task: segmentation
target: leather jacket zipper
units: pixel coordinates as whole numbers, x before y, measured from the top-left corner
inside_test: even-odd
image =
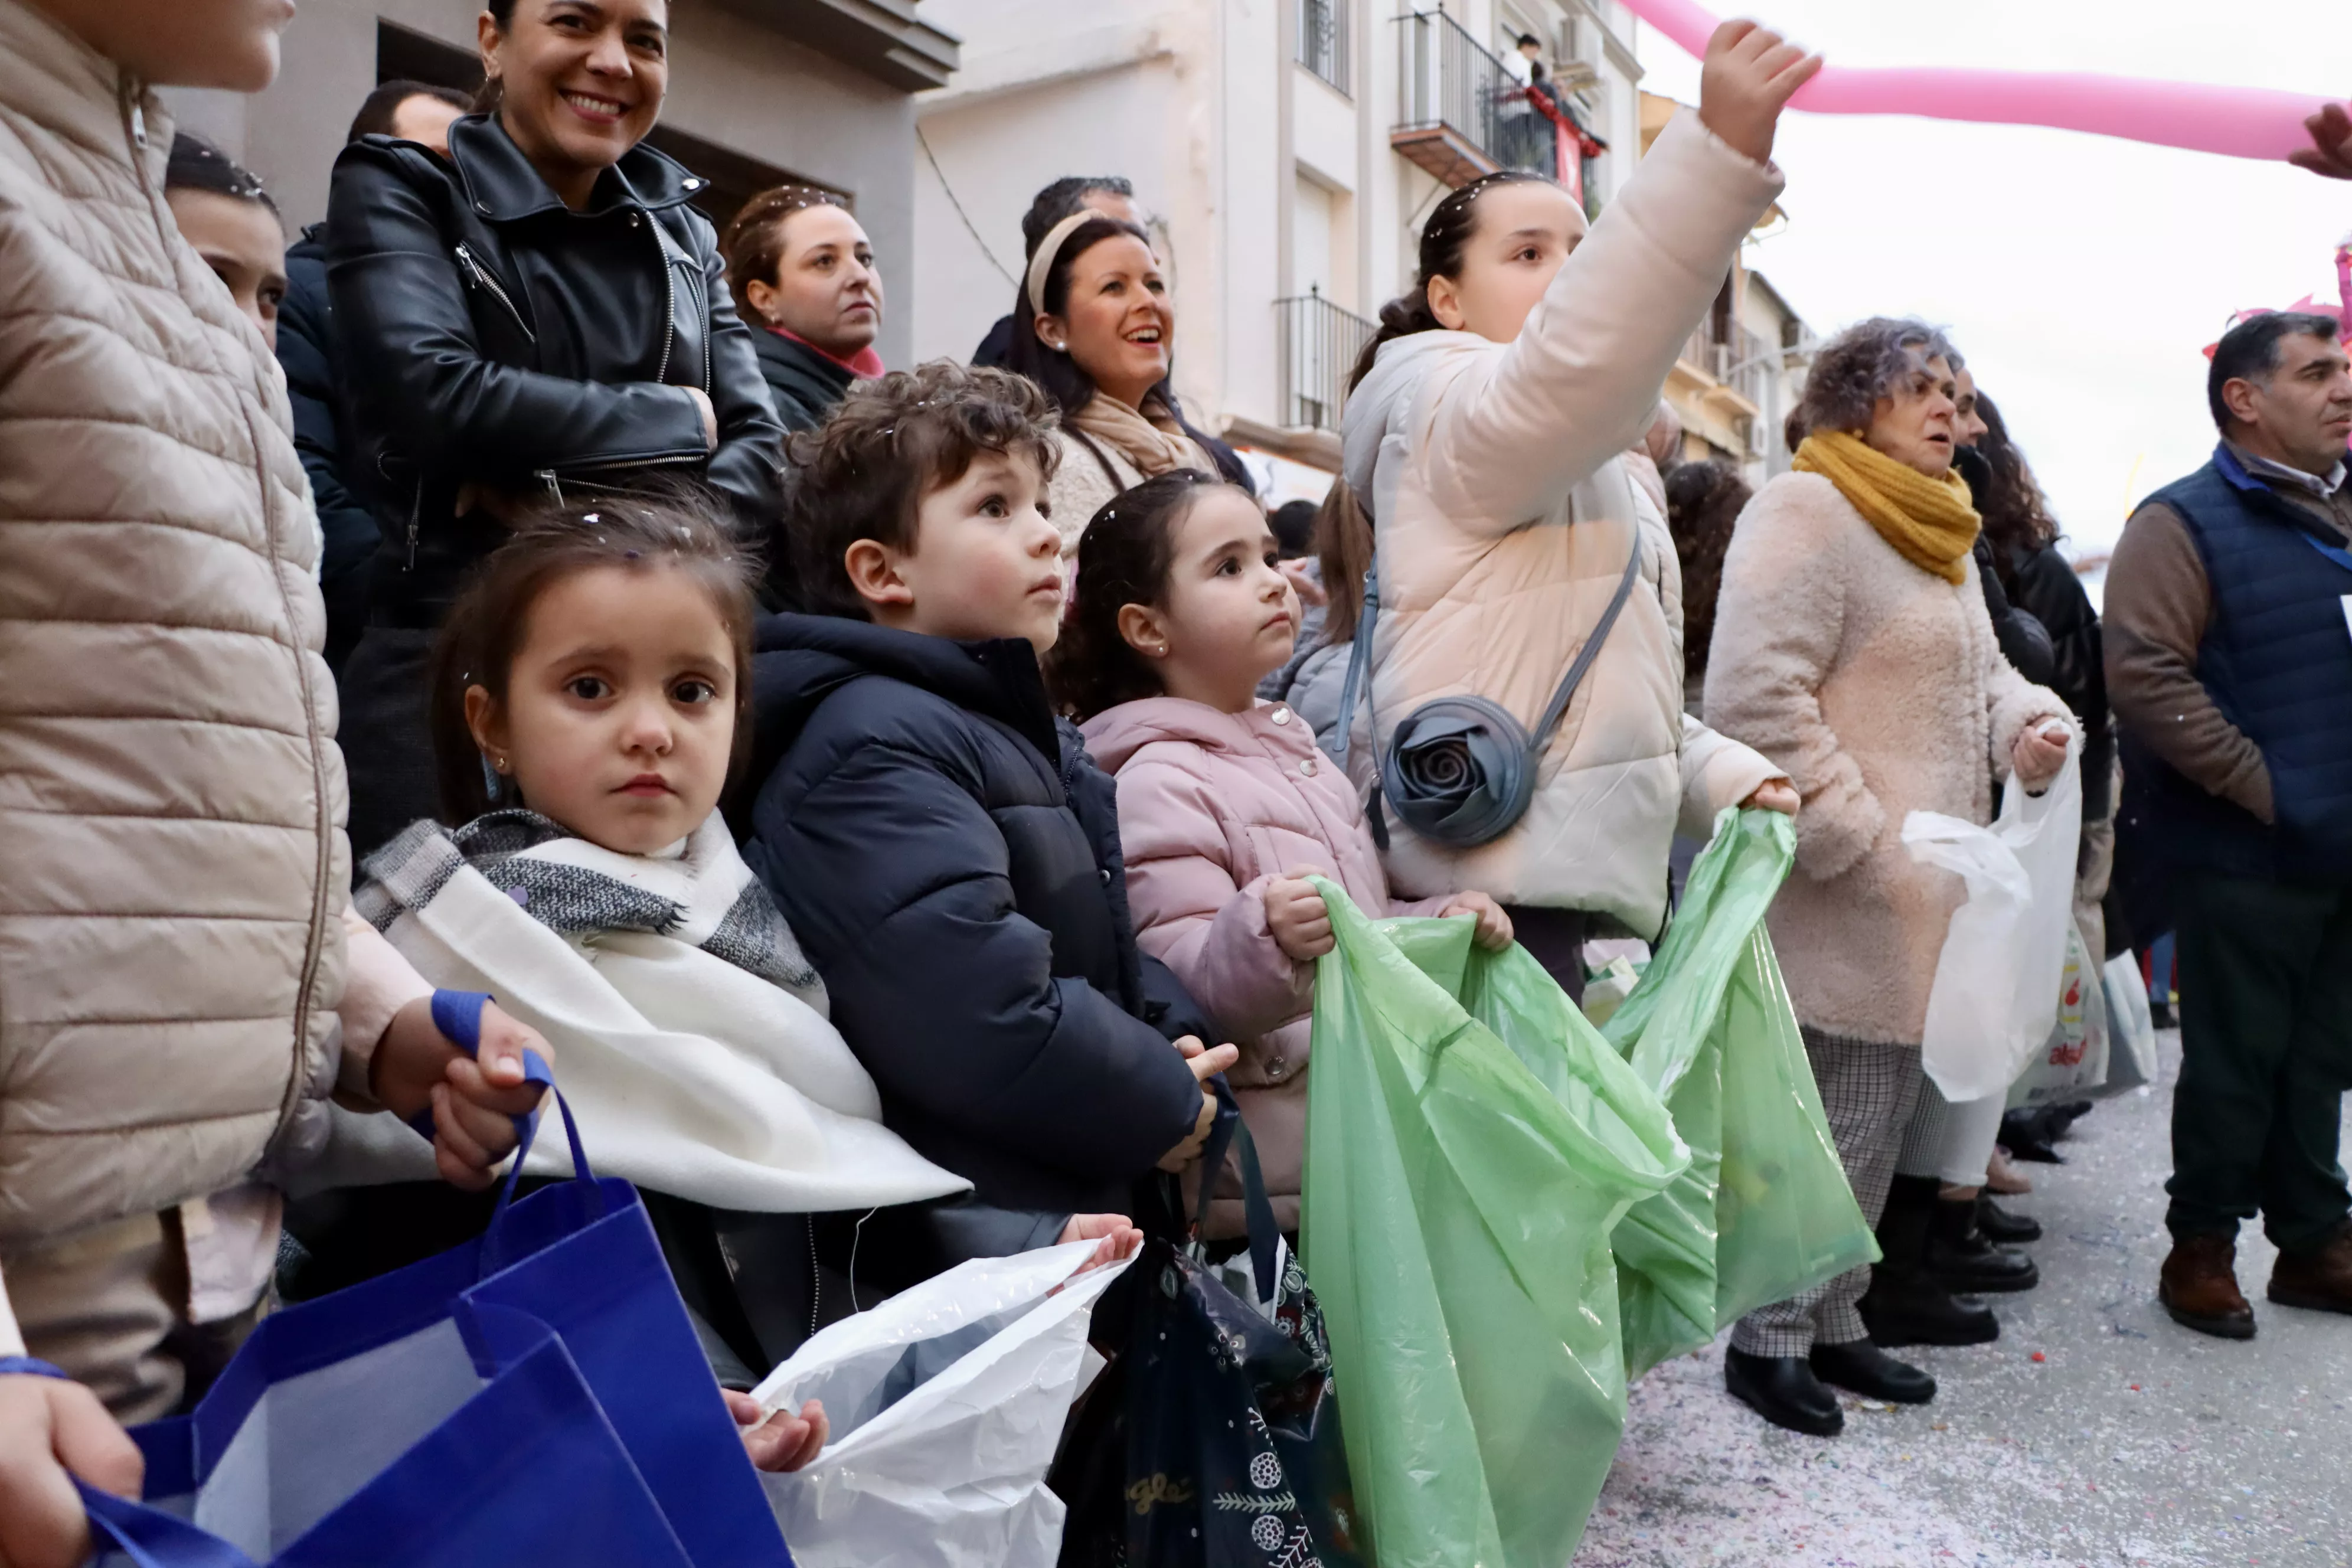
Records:
[[[496,298],[528,341],[535,345],[536,338],[511,299],[491,272],[480,263],[465,243],[459,242],[455,247],[455,256],[461,268],[471,281]]]
[[[665,283],[664,306],[665,339],[660,363],[654,380],[658,384],[665,384],[676,341],[675,298],[676,283],[667,248],[655,226],[659,220],[647,214],[645,219],[654,244]]]

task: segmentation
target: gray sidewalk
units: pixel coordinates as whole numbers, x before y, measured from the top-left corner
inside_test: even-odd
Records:
[[[1863,1568],[2075,1563],[2093,1568],[2346,1568],[2352,1563],[2352,1320],[2274,1307],[2261,1298],[2274,1252],[2251,1230],[2241,1241],[2238,1275],[2261,1324],[2252,1343],[2225,1343],[2176,1327],[2154,1302],[2156,1273],[2169,1243],[2162,1228],[2171,1082],[2178,1073],[2179,1036],[2164,1034],[2164,1087],[2101,1102],[2063,1147],[2068,1164],[2025,1166],[2040,1189],[2014,1205],[2042,1221],[2046,1238],[2032,1247],[2044,1281],[2034,1292],[1994,1298],[2004,1336],[1990,1347],[1910,1352],[1939,1379],[1938,1400],[1921,1409],[1872,1407],[1848,1396],[1845,1435],[1826,1442],[1771,1429],[1722,1391],[1720,1347],[1659,1367],[1634,1387],[1627,1437],[1573,1568],[1678,1568],[1696,1564]]]

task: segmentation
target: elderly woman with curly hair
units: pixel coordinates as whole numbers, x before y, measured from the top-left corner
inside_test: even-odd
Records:
[[[1920,1051],[1927,999],[1950,916],[1964,897],[1958,877],[1913,863],[1899,842],[1902,821],[1914,809],[1988,822],[1993,778],[2011,774],[2029,790],[2046,784],[2064,761],[2068,710],[2051,691],[2029,684],[2000,656],[1971,557],[1980,521],[1954,462],[1958,355],[1940,331],[1919,321],[1874,318],[1842,332],[1817,357],[1797,413],[1804,433],[1791,472],[1770,480],[1741,514],[1726,556],[1703,699],[1709,722],[1783,768],[1801,792],[1796,873],[1780,893],[1769,921],[1836,1144],[1858,1201],[1874,1223],[1886,1204],[1898,1146],[1922,1087]],[[1922,1404],[1934,1396],[1934,1381],[1873,1343],[1973,1342],[1998,1333],[1988,1311],[1958,1305],[1921,1268],[1903,1268],[1876,1280],[1861,1268],[1742,1320],[1727,1359],[1727,1386],[1773,1423],[1823,1436],[1843,1425],[1829,1382],[1884,1400]],[[1892,1266],[1917,1257],[1934,1215],[1932,1178],[1926,1206],[1891,1215],[1880,1236]],[[1889,1310],[1864,1321],[1864,1287]]]

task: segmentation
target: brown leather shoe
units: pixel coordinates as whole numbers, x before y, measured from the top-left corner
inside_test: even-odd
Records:
[[[2352,1314],[2352,1223],[2347,1223],[2315,1250],[2292,1253],[2282,1251],[2273,1268],[2266,1293],[2271,1301],[2304,1309]]]
[[[2221,1235],[2201,1235],[2179,1238],[2160,1270],[2159,1300],[2176,1321],[2195,1331],[2218,1337],[2243,1340],[2254,1338],[2256,1328],[2252,1309],[2241,1292],[2234,1277],[2234,1237]]]

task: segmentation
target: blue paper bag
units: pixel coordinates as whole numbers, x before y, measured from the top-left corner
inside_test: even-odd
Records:
[[[149,1466],[143,1505],[89,1495],[94,1534],[139,1568],[418,1568],[562,1562],[572,1568],[792,1568],[792,1559],[674,1285],[642,1204],[630,1184],[592,1176],[566,1108],[576,1178],[513,1203],[513,1176],[485,1236],[435,1258],[266,1317],[193,1414],[133,1429]]]

